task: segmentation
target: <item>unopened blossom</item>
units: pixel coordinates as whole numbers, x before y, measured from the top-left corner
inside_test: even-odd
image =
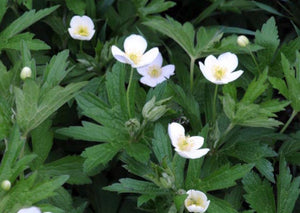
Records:
[[[111,48],[112,54],[116,60],[117,60],[122,63],[130,64],[133,68],[137,68],[145,66],[153,62],[157,56],[159,52],[159,51],[157,47],[153,48],[146,52],[145,52],[147,48],[147,42],[142,36],[134,34],[132,34],[125,39],[124,44],[124,52],[114,45]]]
[[[17,213],[42,213],[40,209],[37,207],[32,206],[32,207],[27,208],[23,208],[18,211]]]
[[[95,32],[94,28],[94,24],[91,18],[87,16],[73,16],[70,23],[70,28],[68,28],[69,33],[72,38],[79,40],[90,40],[93,36]]]
[[[205,59],[204,64],[201,62],[199,62],[199,67],[205,78],[213,83],[218,84],[226,84],[235,80],[240,77],[243,73],[243,72],[244,71],[240,70],[234,72],[238,65],[238,59],[236,55],[232,53],[228,52],[221,54],[217,59],[214,55],[210,55]]]
[[[237,44],[242,47],[246,47],[249,43],[249,41],[247,37],[243,35],[239,36],[238,36],[237,40]]]
[[[23,80],[25,80],[27,78],[31,77],[32,73],[32,71],[30,67],[24,66],[26,67],[23,67],[20,74],[20,78]]]
[[[207,200],[207,196],[202,192],[197,190],[191,190],[187,191],[188,196],[185,200],[184,202],[185,206],[189,212],[200,213],[204,213],[207,209],[210,203],[210,200]]]
[[[162,67],[163,61],[162,55],[159,52],[158,54],[154,61],[148,65],[140,68],[137,68],[138,73],[142,75],[143,76],[140,80],[140,82],[151,87],[155,87],[157,85],[170,78],[171,75],[174,75],[175,66],[172,64],[166,65]]]
[[[181,156],[185,158],[194,159],[200,158],[208,153],[209,149],[207,148],[200,149],[202,146],[204,142],[204,138],[200,136],[186,136],[184,127],[181,124],[173,122],[173,123],[169,124],[168,129],[168,133],[171,140],[172,144],[175,148],[175,151]]]
[[[11,182],[9,180],[5,180],[1,182],[1,188],[6,191],[10,190],[11,186]]]

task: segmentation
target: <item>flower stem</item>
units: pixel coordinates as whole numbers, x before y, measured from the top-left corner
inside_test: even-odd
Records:
[[[293,111],[290,117],[281,130],[280,133],[283,133],[287,128],[290,124],[291,122],[297,114],[299,112],[294,110]]]
[[[216,101],[217,97],[218,89],[218,84],[216,84],[214,94],[213,100],[213,104],[212,111],[213,109],[212,116],[212,123],[214,123],[216,119],[216,103],[217,99]]]
[[[127,102],[127,107],[129,118],[130,118],[132,117],[130,109],[130,105],[129,96],[131,86],[133,75],[133,68],[131,68],[130,76],[128,85],[126,94]]]
[[[260,73],[259,65],[258,64],[252,52],[249,48],[248,46],[247,48],[248,50],[252,59],[256,66],[259,73]]]
[[[222,145],[222,144],[223,143],[219,144],[220,140],[222,142],[222,139],[226,137],[229,132],[234,128],[235,124],[231,123],[229,125],[221,137],[217,140],[216,140],[214,144],[214,148],[218,148],[221,144]]]
[[[192,56],[191,58],[190,65],[190,88],[192,92],[193,87],[193,83],[194,73],[194,66],[195,60]]]
[[[83,53],[83,41],[81,39],[80,44],[80,53]]]

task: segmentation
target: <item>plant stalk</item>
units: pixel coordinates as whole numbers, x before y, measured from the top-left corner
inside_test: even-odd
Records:
[[[130,118],[132,117],[130,109],[130,106],[129,95],[132,82],[133,74],[133,68],[131,68],[130,76],[128,85],[126,93],[127,104],[127,108],[129,117]]]
[[[192,56],[191,58],[190,65],[190,86],[191,92],[193,90],[193,86],[194,74],[194,66],[195,60]]]
[[[212,123],[214,123],[216,119],[216,104],[217,98],[218,88],[218,84],[216,84],[214,94],[213,101],[213,105],[212,110],[213,110],[212,114],[213,112],[212,117]]]
[[[280,133],[283,133],[287,128],[290,124],[296,115],[297,115],[298,111],[293,110],[292,114],[281,130]]]

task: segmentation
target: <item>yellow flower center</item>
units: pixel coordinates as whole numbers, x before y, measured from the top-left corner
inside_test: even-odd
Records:
[[[190,138],[185,136],[180,136],[178,140],[178,146],[181,151],[187,151],[191,150],[191,149],[193,145],[193,144],[188,142],[188,138]]]
[[[135,63],[133,64],[138,64],[141,60],[142,55],[138,53],[130,53],[128,54],[127,54],[130,59]]]
[[[78,27],[76,31],[76,34],[81,36],[85,36],[85,37],[89,35],[88,28],[89,27],[83,26],[82,25]]]
[[[213,76],[214,76],[216,80],[222,80],[225,75],[227,71],[228,70],[224,67],[219,66],[215,66],[213,69],[214,73],[213,71]]]
[[[205,203],[204,202],[200,197],[196,198],[190,198],[192,197],[188,198],[188,200],[186,204],[188,205],[186,206],[197,205],[195,206],[200,206],[204,208],[205,207]]]
[[[157,78],[161,76],[162,72],[161,68],[157,66],[152,66],[148,68],[148,74],[153,78]]]

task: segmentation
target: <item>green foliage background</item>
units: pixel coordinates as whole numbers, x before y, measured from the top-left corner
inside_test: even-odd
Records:
[[[64,213],[114,213],[155,212],[164,213],[187,212],[184,207],[185,191],[193,189],[204,191],[211,202],[207,212],[212,213],[293,213],[300,212],[300,180],[299,176],[300,150],[299,114],[300,110],[300,4],[296,1],[202,0],[169,1],[158,0],[0,0],[0,182],[8,180],[13,184],[8,192],[0,188],[0,213],[14,213],[23,207],[38,206],[43,212]],[[166,64],[175,64],[175,76],[152,89],[139,83],[140,76],[134,71],[132,86],[128,89],[130,67],[118,62],[112,57],[110,48],[113,44],[122,48],[123,40],[131,34],[139,34],[145,37],[149,47],[159,47]],[[237,81],[217,87],[203,77],[197,64],[210,54],[217,55],[229,51],[238,55],[239,67],[245,72]],[[189,135],[202,135],[210,152],[204,157],[193,160],[184,159],[174,152],[167,131],[170,122],[181,122]],[[96,32],[92,40],[82,42],[71,38],[68,33],[69,24],[73,15],[87,15],[93,19]],[[144,105],[160,107],[161,113],[152,119],[147,118]],[[241,47],[235,42],[240,34],[249,36],[250,44],[246,47]],[[33,73],[31,78],[20,80],[20,71],[25,66],[31,67]],[[129,105],[125,98],[128,93]]]

